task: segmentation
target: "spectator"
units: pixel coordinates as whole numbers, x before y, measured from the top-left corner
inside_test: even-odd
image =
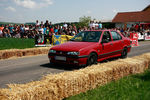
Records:
[[[25,27],[24,38],[28,38],[29,28],[28,24],[27,26],[26,24]]]
[[[54,31],[54,33],[58,34],[58,28],[59,27],[55,26]]]
[[[99,24],[99,29],[102,29],[102,25],[101,21],[97,24]]]
[[[95,25],[94,21],[90,21],[90,22],[89,26],[91,30],[94,30],[95,29]]]
[[[0,27],[0,37],[3,37],[3,32],[4,26],[2,24]]]
[[[46,28],[43,24],[43,34],[46,35]]]
[[[95,28],[96,30],[99,29],[99,23],[97,21],[95,24]]]
[[[13,38],[14,35],[14,27],[13,26],[9,24],[8,28],[10,33]]]
[[[128,30],[132,32],[135,31],[134,25],[132,24],[131,28]]]
[[[139,31],[139,25],[137,23],[135,26],[135,31]]]
[[[63,27],[63,34],[64,32],[63,36],[64,35],[68,34],[67,28],[65,27]]]
[[[50,24],[49,23],[47,19],[44,25],[46,28],[49,27]]]
[[[25,30],[25,28],[23,24],[21,24],[20,27],[20,32],[21,38],[23,38]]]
[[[52,26],[52,22],[49,22],[49,27],[51,30]]]
[[[42,25],[40,26],[38,32],[39,30],[39,34],[44,34],[44,30]]]
[[[11,37],[11,35],[7,25],[6,24],[3,30],[3,36],[7,38],[7,37]]]
[[[39,26],[40,25],[38,20],[36,20],[36,26]]]
[[[65,27],[66,30],[68,26],[66,23],[67,22],[64,22],[63,27]]]
[[[44,26],[44,24],[42,20],[40,26]]]
[[[59,26],[58,29],[58,34],[61,35],[63,31],[61,26]]]

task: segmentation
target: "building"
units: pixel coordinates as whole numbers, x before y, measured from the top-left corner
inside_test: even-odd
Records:
[[[112,21],[113,23],[117,23],[114,25],[119,28],[126,28],[124,29],[131,27],[132,24],[136,24],[139,23],[137,24],[142,23],[150,23],[150,5],[149,5],[141,11],[129,12],[121,12],[117,13],[117,14]]]

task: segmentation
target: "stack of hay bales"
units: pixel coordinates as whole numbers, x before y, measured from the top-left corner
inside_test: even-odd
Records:
[[[112,81],[113,80],[117,80],[125,76],[133,74],[140,73],[144,72],[148,67],[150,64],[150,53],[148,53],[140,56],[134,57],[133,58],[121,59],[107,63],[98,64],[96,65],[90,66],[86,68],[69,72],[65,72],[53,75],[49,75],[45,76],[39,81],[32,82],[25,84],[20,84],[8,85],[9,89],[1,89],[0,92],[0,100],[61,100],[64,98],[81,93],[81,92],[85,92],[88,90],[90,90],[102,85],[107,84],[107,83]]]
[[[44,54],[48,54],[49,48],[50,47],[41,47],[39,48],[34,48],[22,49],[18,49],[4,50],[0,50],[0,60],[3,59],[7,59],[13,57],[17,57],[28,56],[33,55]]]

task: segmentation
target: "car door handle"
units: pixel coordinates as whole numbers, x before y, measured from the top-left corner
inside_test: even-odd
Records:
[[[110,45],[113,45],[113,43],[110,43]]]

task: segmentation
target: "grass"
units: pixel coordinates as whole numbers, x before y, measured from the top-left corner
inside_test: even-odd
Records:
[[[81,94],[64,99],[65,100],[150,100],[150,69],[145,72],[146,73],[141,74],[133,75],[126,77],[123,78],[117,81],[114,81],[110,83],[103,86],[97,88],[93,90],[90,90],[85,93],[81,93]]]
[[[13,38],[0,38],[0,50],[11,49],[20,49],[29,48],[33,48],[34,46],[34,39],[27,39]]]

